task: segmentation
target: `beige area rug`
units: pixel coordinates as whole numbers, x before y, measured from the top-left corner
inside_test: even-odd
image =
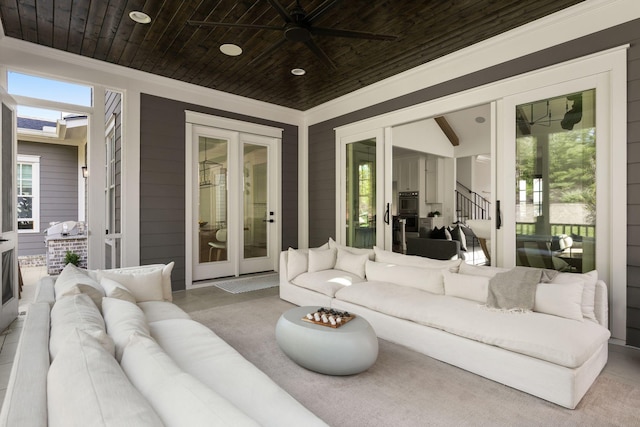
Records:
[[[575,410],[569,410],[383,340],[379,341],[380,347],[378,360],[368,371],[354,376],[338,377],[317,374],[298,366],[284,355],[275,342],[275,325],[280,314],[293,306],[274,296],[190,313],[192,317],[210,328],[313,412],[332,426],[561,426],[640,426],[640,384],[635,387],[618,380],[613,376],[601,375]]]

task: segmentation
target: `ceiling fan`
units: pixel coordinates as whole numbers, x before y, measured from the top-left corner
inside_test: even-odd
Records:
[[[307,14],[301,6],[299,0],[296,0],[296,4],[290,11],[286,10],[278,0],[266,0],[275,9],[285,22],[284,26],[273,26],[246,24],[199,21],[187,20],[189,25],[219,27],[242,28],[248,29],[278,31],[284,32],[284,37],[269,48],[261,53],[252,60],[249,65],[258,62],[264,58],[269,56],[288,41],[303,43],[329,68],[336,69],[336,65],[328,56],[315,42],[312,36],[328,36],[390,41],[396,40],[399,36],[347,30],[312,26],[312,24],[340,0],[326,0],[311,12]]]

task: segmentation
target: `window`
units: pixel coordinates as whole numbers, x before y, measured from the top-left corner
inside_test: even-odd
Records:
[[[16,172],[17,190],[17,206],[18,228],[19,232],[40,232],[39,204],[40,182],[39,178],[40,172],[40,156],[18,155]]]

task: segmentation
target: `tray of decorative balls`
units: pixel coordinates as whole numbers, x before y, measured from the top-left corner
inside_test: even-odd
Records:
[[[334,328],[338,328],[355,318],[355,315],[345,311],[343,312],[332,309],[322,308],[321,306],[317,311],[306,314],[301,320],[323,326]]]

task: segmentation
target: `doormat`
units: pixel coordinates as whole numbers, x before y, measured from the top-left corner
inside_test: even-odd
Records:
[[[271,274],[266,274],[247,277],[242,277],[213,282],[213,285],[227,292],[235,294],[270,288],[279,286],[279,273],[269,273]]]

